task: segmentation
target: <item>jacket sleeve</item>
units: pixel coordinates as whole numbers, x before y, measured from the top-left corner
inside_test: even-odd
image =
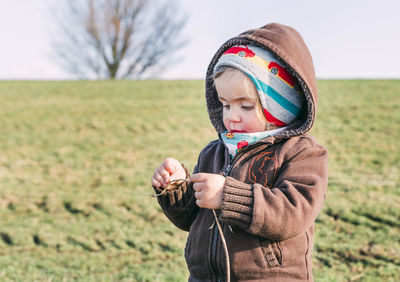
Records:
[[[171,222],[179,228],[185,231],[189,231],[191,225],[197,214],[199,209],[196,204],[196,200],[194,196],[194,191],[191,184],[184,182],[175,189],[168,191],[163,195],[158,197],[158,202],[162,209],[164,213],[168,218]],[[154,191],[158,194],[162,192],[162,190],[153,186]],[[186,178],[190,177],[188,170],[184,167],[186,174]],[[196,173],[197,170],[197,165],[193,172]]]
[[[195,219],[200,209],[196,204],[196,199],[194,196],[194,191],[192,185],[185,182],[176,189],[167,192],[163,195],[158,197],[158,201],[164,213],[171,221],[174,224],[179,228],[185,231],[189,231],[191,225]],[[209,143],[200,153],[195,167],[193,173],[204,172],[212,173],[219,170],[223,164],[213,159],[215,157],[224,153],[224,148],[219,140],[214,140]],[[153,187],[157,195],[163,191],[160,188]],[[186,178],[189,178],[189,173],[186,169]]]
[[[285,240],[296,236],[308,229],[314,222],[324,202],[328,175],[327,162],[328,154],[325,148],[309,141],[304,141],[308,144],[298,149],[292,149],[283,160],[277,177],[274,186],[270,189],[259,184],[247,184],[227,176],[224,189],[222,209],[222,219],[226,223],[243,228],[250,233],[273,240]]]

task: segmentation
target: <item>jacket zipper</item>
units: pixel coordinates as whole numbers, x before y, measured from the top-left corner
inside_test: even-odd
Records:
[[[220,278],[220,270],[219,272],[216,256],[217,258],[217,244],[219,237],[219,233],[218,228],[216,224],[214,224],[213,231],[212,239],[211,252],[211,264],[212,268],[215,272],[217,279],[215,279],[219,282],[220,282],[224,280]],[[245,148],[240,152],[237,153],[228,163],[226,167],[224,172],[222,173],[224,177],[228,176],[239,157],[245,153],[245,152],[257,147],[261,145],[256,143]],[[221,224],[223,229],[224,224],[222,223]]]
[[[211,251],[211,262],[212,268],[214,271],[216,275],[216,280],[219,282],[221,281],[220,277],[220,273],[218,269],[218,266],[216,260],[217,246],[217,242],[219,238],[218,228],[217,228],[216,224],[214,224],[213,231]]]

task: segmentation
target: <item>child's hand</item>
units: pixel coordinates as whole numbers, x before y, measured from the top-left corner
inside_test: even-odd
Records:
[[[223,189],[225,182],[225,177],[221,175],[217,174],[203,173],[198,173],[191,176],[190,180],[193,184],[193,188],[195,191],[196,203],[199,207],[203,208],[214,209],[220,209],[222,205],[222,199]]]
[[[167,158],[155,171],[151,180],[153,186],[158,187],[156,188],[162,187],[162,188],[166,187],[171,180],[179,179],[183,179],[186,178],[186,173],[184,169],[179,161],[173,158]]]

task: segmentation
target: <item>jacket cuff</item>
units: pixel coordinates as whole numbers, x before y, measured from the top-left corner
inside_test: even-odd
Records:
[[[221,211],[222,220],[226,223],[246,229],[250,226],[252,218],[253,205],[254,201],[253,194],[253,189],[251,184],[246,184],[235,179],[231,177],[226,177],[225,185],[223,195],[223,199]]]

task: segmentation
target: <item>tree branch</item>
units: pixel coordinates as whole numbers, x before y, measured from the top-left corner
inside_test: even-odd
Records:
[[[56,45],[63,46],[55,51],[61,55],[59,59],[63,65],[68,65],[68,69],[72,70],[79,75],[92,76],[94,73],[98,77],[113,78],[141,77],[150,69],[159,67],[166,58],[181,47],[177,40],[185,23],[185,19],[177,16],[177,6],[172,5],[173,1],[167,2],[163,5],[155,5],[156,0],[92,0],[71,1],[65,0],[66,14],[58,19],[59,35]]]

